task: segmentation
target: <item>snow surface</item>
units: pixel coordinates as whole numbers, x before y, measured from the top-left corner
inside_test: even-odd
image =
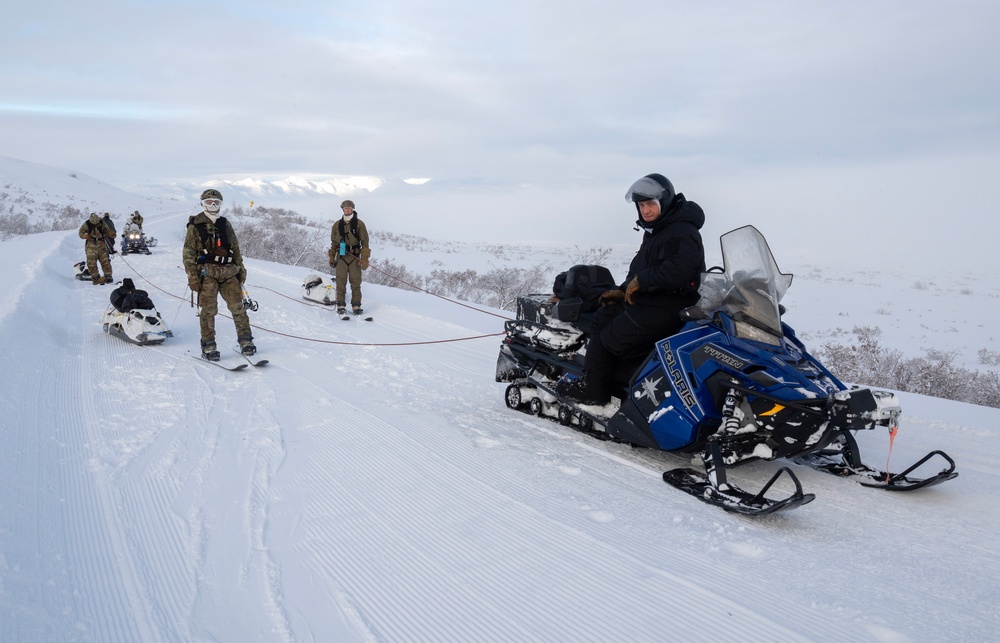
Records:
[[[493,375],[504,319],[420,293],[365,285],[365,306],[375,322],[346,321],[299,298],[304,269],[249,260],[249,289],[261,308],[250,316],[266,369],[229,373],[196,359],[199,325],[187,300],[179,251],[187,210],[149,214],[145,229],[160,241],[152,254],[114,258],[114,275],[146,288],[176,336],[159,347],[137,347],[103,333],[98,321],[112,290],[72,279],[84,250],[74,231],[39,234],[0,243],[0,339],[3,353],[0,476],[0,641],[574,641],[755,640],[994,641],[1000,628],[999,556],[1000,410],[902,393],[903,421],[892,452],[892,468],[899,471],[931,449],[944,449],[958,462],[958,479],[910,495],[882,492],[794,466],[814,503],[785,514],[755,519],[729,514],[666,486],[659,476],[666,469],[689,465],[687,458],[596,441],[555,423],[509,410]],[[921,283],[905,275],[853,276],[811,267],[791,284],[786,319],[810,345],[840,338],[855,324],[874,324],[914,355],[941,344],[971,366],[978,348],[996,349],[998,290],[987,276],[970,275],[962,285]],[[759,461],[731,473],[746,488],[759,487],[781,464]],[[886,434],[859,435],[866,461],[881,468],[889,452]],[[217,330],[225,364],[237,364],[233,324],[220,317]]]

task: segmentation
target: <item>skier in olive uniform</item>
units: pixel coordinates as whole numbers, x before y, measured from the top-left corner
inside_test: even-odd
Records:
[[[242,287],[247,275],[236,235],[229,221],[220,215],[222,196],[216,189],[207,189],[201,195],[202,212],[189,219],[183,250],[183,261],[190,289],[198,294],[198,304],[200,308],[201,345],[203,356],[214,362],[221,358],[215,342],[215,317],[218,312],[218,295],[222,294],[235,323],[237,337],[242,353],[249,356],[256,352],[248,315],[242,303]]]
[[[337,312],[342,315],[346,313],[346,286],[349,278],[352,293],[351,300],[354,315],[363,314],[361,285],[362,281],[362,271],[367,269],[370,255],[369,238],[366,226],[357,215],[354,202],[346,199],[341,205],[344,217],[333,224],[331,232],[332,247],[329,252],[329,262],[331,267],[335,268],[336,284]]]
[[[85,248],[87,269],[92,277],[92,283],[96,285],[113,283],[112,270],[108,252],[109,248],[105,237],[113,239],[117,233],[105,223],[98,214],[94,213],[80,226],[79,233],[80,238],[85,239]],[[105,277],[100,277],[97,267],[99,261]]]

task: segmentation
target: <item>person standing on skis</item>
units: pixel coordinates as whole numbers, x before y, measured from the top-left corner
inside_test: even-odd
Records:
[[[79,237],[85,240],[85,249],[87,266],[93,285],[108,284],[113,283],[112,270],[109,255],[109,246],[106,238],[114,238],[116,234],[113,228],[109,228],[105,222],[96,213],[92,213],[89,218],[81,226],[79,230]],[[104,273],[103,279],[97,269],[98,261]]]
[[[328,253],[330,266],[335,269],[336,284],[337,312],[341,315],[346,314],[346,287],[349,279],[351,289],[352,312],[356,315],[363,314],[361,285],[362,281],[362,271],[367,269],[370,255],[369,238],[366,226],[359,218],[353,200],[344,200],[341,205],[343,217],[334,222],[331,232],[331,248]]]
[[[640,247],[630,265],[628,275],[618,288],[607,291],[600,297],[601,309],[595,314],[594,329],[588,339],[582,377],[573,380],[561,379],[556,386],[557,392],[585,404],[603,405],[609,402],[615,368],[624,359],[642,359],[657,341],[678,332],[683,325],[679,312],[698,302],[701,273],[705,271],[705,255],[700,231],[706,219],[702,208],[675,191],[670,181],[662,175],[653,173],[639,179],[627,191],[625,200],[635,204],[639,217],[637,224],[644,232]]]
[[[228,220],[220,215],[223,199],[219,190],[207,189],[201,195],[202,212],[189,218],[183,250],[183,261],[190,289],[198,294],[202,355],[210,361],[217,361],[221,358],[216,344],[215,317],[218,312],[218,295],[222,295],[234,320],[238,342],[242,353],[249,356],[256,352],[248,315],[243,305],[242,293],[247,274],[236,234]]]

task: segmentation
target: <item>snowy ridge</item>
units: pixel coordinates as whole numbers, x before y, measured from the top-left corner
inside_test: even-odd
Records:
[[[115,279],[131,277],[149,293],[175,336],[159,347],[137,347],[103,333],[98,322],[112,289],[73,280],[71,265],[82,258],[82,244],[71,230],[3,244],[0,267],[29,266],[23,279],[0,286],[9,306],[0,320],[4,431],[0,459],[0,528],[0,640],[499,640],[864,640],[989,639],[1000,625],[993,580],[1000,572],[993,542],[1000,527],[1000,411],[903,394],[904,418],[891,458],[895,469],[934,448],[944,448],[958,461],[959,479],[923,493],[889,494],[797,467],[803,485],[818,500],[790,514],[754,520],[724,513],[668,488],[658,477],[663,470],[689,464],[687,457],[598,442],[552,422],[508,410],[493,375],[500,337],[431,345],[419,342],[498,333],[504,321],[419,293],[365,285],[365,308],[377,317],[374,324],[345,324],[328,310],[296,302],[303,270],[251,260],[249,287],[261,310],[251,314],[261,358],[272,360],[268,368],[231,373],[201,365],[187,354],[197,350],[198,328],[179,265],[184,212],[151,217],[146,226],[161,241],[151,255],[113,259]],[[756,489],[779,464],[758,461],[730,472],[738,484]],[[887,435],[859,435],[871,465],[882,467],[889,452]],[[220,346],[235,341],[231,320],[216,319]],[[804,304],[797,319],[820,332]]]

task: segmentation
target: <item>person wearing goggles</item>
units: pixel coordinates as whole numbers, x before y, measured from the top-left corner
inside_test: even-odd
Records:
[[[663,175],[653,173],[638,179],[626,192],[626,201],[634,204],[638,215],[637,226],[644,232],[640,247],[630,265],[628,275],[618,288],[606,291],[600,298],[601,307],[595,315],[592,331],[588,338],[582,376],[571,380],[564,378],[557,383],[556,391],[583,404],[602,405],[609,403],[614,385],[614,374],[626,362],[637,367],[656,342],[679,331],[683,324],[679,312],[697,303],[701,273],[705,271],[705,254],[700,232],[706,219],[701,207],[675,191],[671,182]]]
[[[238,342],[242,353],[247,356],[254,355],[256,351],[248,315],[243,304],[243,288],[247,275],[237,237],[231,223],[221,215],[222,195],[217,189],[207,189],[202,194],[200,200],[203,212],[189,218],[183,252],[183,260],[190,289],[198,294],[198,299],[202,356],[211,361],[218,361],[221,357],[216,345],[215,318],[218,312],[218,296],[221,294],[234,320]]]

